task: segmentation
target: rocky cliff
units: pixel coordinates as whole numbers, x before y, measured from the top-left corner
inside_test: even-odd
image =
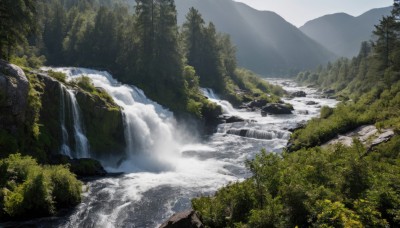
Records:
[[[6,63],[0,59],[0,158],[10,153],[16,152],[18,148],[18,143],[16,139],[20,137],[23,134],[24,124],[26,120],[26,116],[28,104],[29,82],[23,70],[15,65]]]
[[[91,154],[95,157],[105,157],[111,153],[114,155],[118,152],[122,157],[125,147],[123,118],[121,110],[113,101],[104,99],[95,94],[88,93],[75,85],[61,82],[44,73],[25,71],[16,66],[0,60],[0,157],[4,157],[12,153],[19,151],[22,153],[31,155],[43,162],[48,162],[51,156],[59,153],[62,141],[62,136],[60,116],[61,115],[62,89],[68,87],[75,90],[77,99],[81,110],[82,116],[91,150]],[[72,131],[72,126],[66,126],[68,131]],[[65,118],[69,118],[67,114]]]

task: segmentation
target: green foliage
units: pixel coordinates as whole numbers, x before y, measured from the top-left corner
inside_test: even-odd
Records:
[[[81,88],[86,91],[90,93],[92,93],[96,91],[96,89],[93,84],[92,80],[88,77],[87,76],[83,76],[76,79],[75,78],[75,83]]]
[[[10,58],[10,63],[12,63],[21,67],[37,69],[41,67],[45,63],[46,59],[44,55],[39,55],[39,50],[37,47],[26,45],[28,44],[22,44],[24,45],[19,45],[14,52],[14,53]]]
[[[61,82],[65,83],[66,81],[66,74],[61,72],[57,72],[50,70],[46,73],[49,75],[49,76]]]
[[[18,44],[26,42],[26,37],[30,34],[34,33],[37,28],[37,22],[36,18],[37,9],[37,5],[36,1],[32,0],[21,0],[17,1],[11,0],[4,0],[0,2],[1,19],[0,22],[0,59],[11,59],[11,52]]]
[[[340,145],[323,148],[302,149],[294,153],[279,155],[263,151],[252,161],[247,163],[254,176],[243,182],[229,185],[219,190],[214,196],[197,198],[192,200],[193,208],[201,213],[205,225],[211,227],[285,227],[396,227],[400,225],[399,215],[400,197],[399,187],[400,181],[400,160],[399,153],[391,153],[399,150],[400,142],[400,137],[396,136],[389,142],[382,144],[373,151],[367,154],[366,149],[356,142],[351,148]]]
[[[329,107],[330,106],[323,106],[320,111],[320,118],[322,119],[326,119],[332,115],[334,111],[334,109]]]
[[[92,81],[89,77],[85,76],[83,76],[74,80],[73,83],[75,83],[77,85],[82,89],[87,92],[105,101],[108,106],[112,109],[115,103],[113,99],[105,90],[98,88],[95,87]]]
[[[363,226],[361,222],[359,221],[359,217],[352,211],[346,208],[345,205],[340,202],[332,202],[329,200],[321,200],[316,202],[315,211],[316,222],[313,225],[316,227],[344,227],[342,228],[349,227],[362,228]]]
[[[82,185],[76,178],[68,169],[68,167],[62,166],[54,166],[52,167],[45,167],[45,171],[49,176],[52,183],[53,191],[53,197],[56,204],[57,208],[61,208],[70,207],[77,204],[81,202],[81,197]]]
[[[14,154],[0,161],[0,169],[3,175],[1,176],[0,183],[1,192],[0,203],[1,207],[0,218],[24,219],[42,216],[54,215],[59,209],[75,205],[80,202],[81,196],[81,184],[71,172],[65,166],[51,166],[45,167],[38,165],[36,161],[30,157],[24,157],[19,154]]]

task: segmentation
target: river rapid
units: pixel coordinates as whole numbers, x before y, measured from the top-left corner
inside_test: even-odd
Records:
[[[127,155],[128,159],[124,163],[117,167],[106,161],[101,161],[109,172],[124,172],[124,174],[87,181],[82,203],[74,209],[63,216],[38,220],[34,221],[35,226],[46,227],[157,227],[173,214],[191,207],[190,200],[194,197],[213,194],[217,189],[231,182],[241,181],[250,176],[245,166],[245,161],[252,158],[264,148],[269,152],[280,153],[286,145],[290,135],[289,129],[296,127],[300,123],[319,115],[320,107],[326,105],[333,107],[338,103],[334,100],[322,98],[321,94],[312,88],[301,87],[292,81],[285,79],[266,79],[271,83],[280,85],[289,92],[300,91],[306,92],[307,96],[302,98],[282,99],[293,106],[295,110],[291,115],[270,115],[262,117],[260,111],[255,112],[235,109],[228,102],[223,101],[209,90],[203,89],[204,93],[213,101],[221,104],[226,115],[243,117],[244,122],[225,124],[219,124],[217,132],[200,140],[193,137],[175,122],[172,113],[146,98],[143,92],[135,87],[120,84],[107,73],[81,69],[64,68],[59,70],[67,73],[70,78],[78,77],[84,74],[90,77],[94,82],[95,86],[105,88],[124,110],[125,124],[125,137],[128,142]],[[315,105],[306,105],[310,101],[315,101]]]

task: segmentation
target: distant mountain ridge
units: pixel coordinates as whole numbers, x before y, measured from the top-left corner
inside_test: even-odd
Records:
[[[301,31],[337,55],[337,56],[352,57],[358,54],[361,43],[372,39],[372,32],[374,29],[374,25],[378,24],[380,19],[384,16],[389,15],[392,7],[387,7],[383,8],[373,9],[361,15],[356,17],[343,13],[339,13],[323,16],[308,22],[300,28]]]
[[[218,31],[225,33],[230,34],[232,41],[236,45],[238,50],[237,54],[239,65],[262,75],[284,75],[294,73],[299,70],[309,69],[328,62],[336,57],[333,53],[329,51],[324,47],[304,34],[297,28],[286,21],[276,13],[268,11],[259,11],[248,6],[242,3],[235,2],[231,0],[176,0],[176,4],[178,13],[178,24],[182,25],[185,20],[185,16],[191,6],[198,9],[206,22],[212,21],[215,25]]]

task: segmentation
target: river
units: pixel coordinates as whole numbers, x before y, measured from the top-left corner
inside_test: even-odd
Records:
[[[300,87],[291,80],[283,79],[266,79],[271,83],[281,85],[286,91],[304,91],[308,95],[302,98],[284,99],[285,102],[292,104],[295,110],[292,115],[269,115],[263,118],[260,112],[234,109],[228,102],[220,100],[217,95],[213,95],[212,100],[223,105],[226,114],[238,116],[246,120],[245,122],[218,125],[217,132],[201,140],[191,137],[189,133],[177,126],[171,113],[146,98],[143,92],[136,88],[119,84],[108,73],[85,70],[73,70],[66,68],[61,70],[73,77],[85,74],[92,78],[94,84],[107,90],[120,106],[124,108],[126,125],[125,134],[135,139],[128,146],[128,159],[118,168],[110,166],[104,161],[107,171],[116,172],[124,171],[122,175],[91,180],[86,183],[88,189],[84,194],[82,203],[73,210],[64,216],[37,220],[32,223],[40,227],[157,227],[174,213],[190,208],[190,201],[193,197],[212,194],[219,188],[231,182],[241,181],[250,175],[244,165],[246,160],[251,159],[263,148],[270,152],[280,153],[286,145],[290,135],[289,129],[295,127],[299,123],[319,115],[320,106],[327,105],[333,107],[337,102],[331,99],[325,99],[313,88]],[[315,101],[315,105],[307,105],[307,101]],[[239,135],[240,131],[247,131],[244,137]]]

